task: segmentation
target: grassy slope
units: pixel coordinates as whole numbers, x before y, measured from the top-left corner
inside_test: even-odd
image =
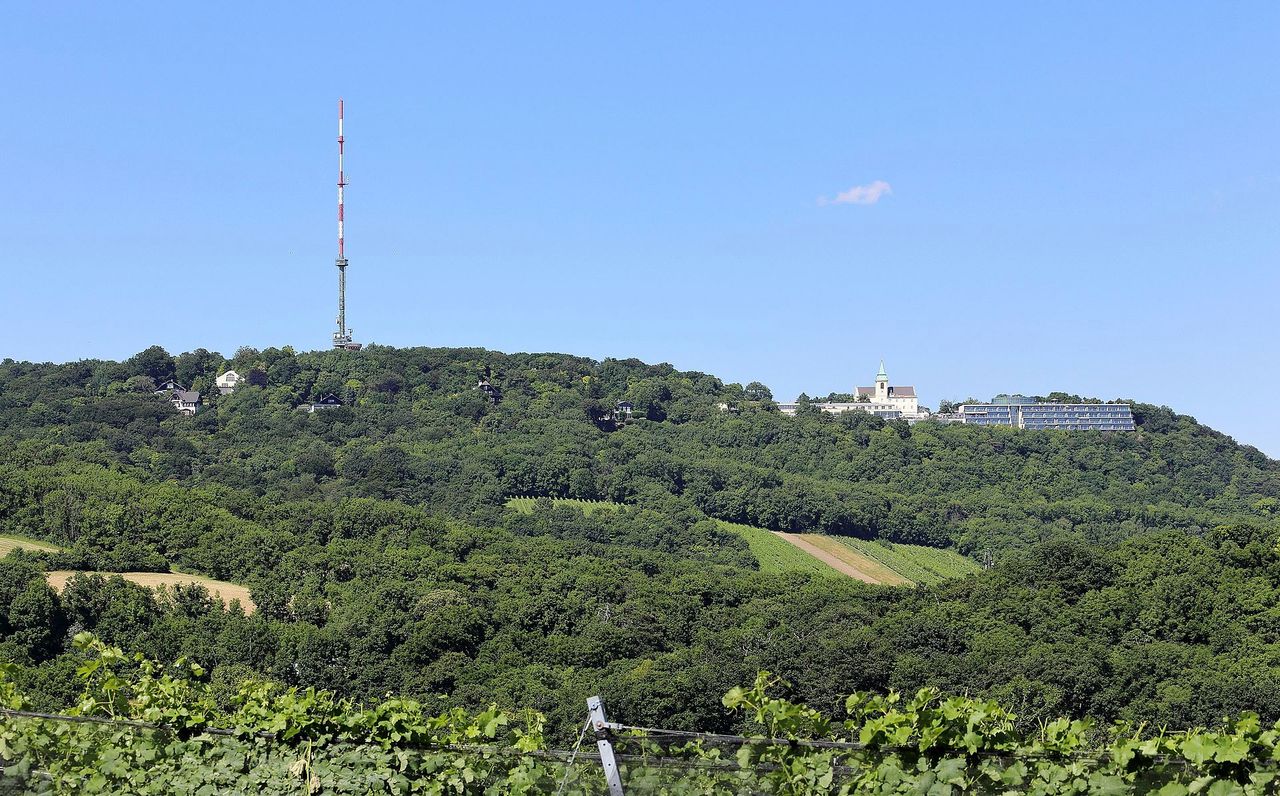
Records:
[[[622,504],[609,501],[590,501],[575,499],[556,498],[552,501],[558,505],[571,506],[581,509],[587,516],[599,510],[614,510]],[[514,497],[507,500],[506,505],[521,513],[533,513],[537,498],[529,497]]]
[[[841,544],[835,537],[823,534],[807,534],[779,533],[778,537],[824,560],[843,574],[868,583],[884,585],[911,585],[911,581],[877,560],[869,557],[846,545]]]
[[[809,572],[826,575],[838,575],[836,570],[788,542],[783,538],[770,531],[756,527],[727,522],[719,520],[721,526],[742,536],[747,542],[753,554],[759,562],[761,571],[766,573]]]
[[[891,543],[884,541],[869,541],[848,537],[830,537],[846,546],[885,565],[910,581],[921,584],[935,584],[947,579],[963,577],[981,569],[977,563],[952,550],[913,545]]]
[[[832,568],[768,530],[719,520],[723,527],[740,535],[746,540],[753,554],[760,563],[761,571],[768,573],[807,572],[829,575],[839,574]],[[607,501],[590,501],[555,498],[554,504],[580,508],[585,514],[618,508],[621,504]],[[532,513],[537,498],[518,497],[507,499],[507,506],[522,513]]]
[[[976,563],[951,550],[814,534],[796,534],[800,543],[808,545],[837,560],[828,564],[779,534],[761,528],[719,520],[722,526],[740,535],[747,541],[763,573],[808,572],[828,575],[843,574],[870,582],[888,585],[933,584],[949,578],[962,577],[980,569]],[[587,514],[602,510],[612,510],[621,505],[608,501],[590,501],[570,499],[553,499],[556,504],[577,507]],[[508,498],[507,505],[523,514],[532,512],[537,498]]]
[[[0,557],[4,557],[16,549],[25,549],[35,551],[39,551],[52,552],[58,550],[55,546],[22,537],[10,535],[0,535]]]

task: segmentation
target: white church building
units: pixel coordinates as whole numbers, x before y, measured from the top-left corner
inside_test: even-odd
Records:
[[[813,402],[812,406],[826,412],[837,414],[848,411],[862,411],[888,419],[901,418],[913,423],[928,416],[927,411],[922,412],[919,407],[917,395],[913,386],[891,386],[882,360],[873,386],[856,388],[856,402]],[[779,404],[779,409],[783,414],[794,415],[798,407],[797,403]]]

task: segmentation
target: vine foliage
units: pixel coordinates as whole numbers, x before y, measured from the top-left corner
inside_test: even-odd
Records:
[[[434,716],[413,700],[390,698],[365,707],[316,689],[287,689],[265,682],[245,682],[230,696],[211,687],[201,666],[183,660],[167,665],[125,654],[84,632],[75,638],[84,690],[78,702],[58,718],[31,714],[9,666],[0,666],[0,791],[40,793],[491,794],[596,793],[604,783],[589,751],[578,755],[548,748],[542,715],[532,711],[454,709]],[[1167,732],[1138,727],[1097,728],[1087,721],[1055,719],[1031,734],[1018,732],[1013,714],[994,702],[921,690],[913,696],[856,693],[846,700],[846,717],[840,720],[772,694],[784,683],[762,672],[750,687],[733,688],[723,699],[753,735],[731,736],[621,727],[614,738],[629,793],[749,794],[970,793],[1093,794],[1156,793],[1162,796],[1277,793],[1280,725],[1264,728],[1252,713],[1213,729]]]

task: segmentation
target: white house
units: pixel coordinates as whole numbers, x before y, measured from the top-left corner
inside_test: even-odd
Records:
[[[224,395],[234,392],[241,378],[239,374],[233,370],[229,370],[216,377],[216,386],[220,394]]]
[[[198,411],[201,403],[199,392],[178,389],[171,392],[171,401],[175,408],[181,413],[188,416],[193,415]]]

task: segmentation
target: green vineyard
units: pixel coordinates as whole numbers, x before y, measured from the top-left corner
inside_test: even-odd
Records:
[[[919,584],[931,585],[949,579],[962,577],[980,571],[979,565],[971,559],[951,550],[915,545],[903,544],[880,540],[869,541],[850,537],[836,537],[842,543],[864,555],[882,563],[912,582]]]

